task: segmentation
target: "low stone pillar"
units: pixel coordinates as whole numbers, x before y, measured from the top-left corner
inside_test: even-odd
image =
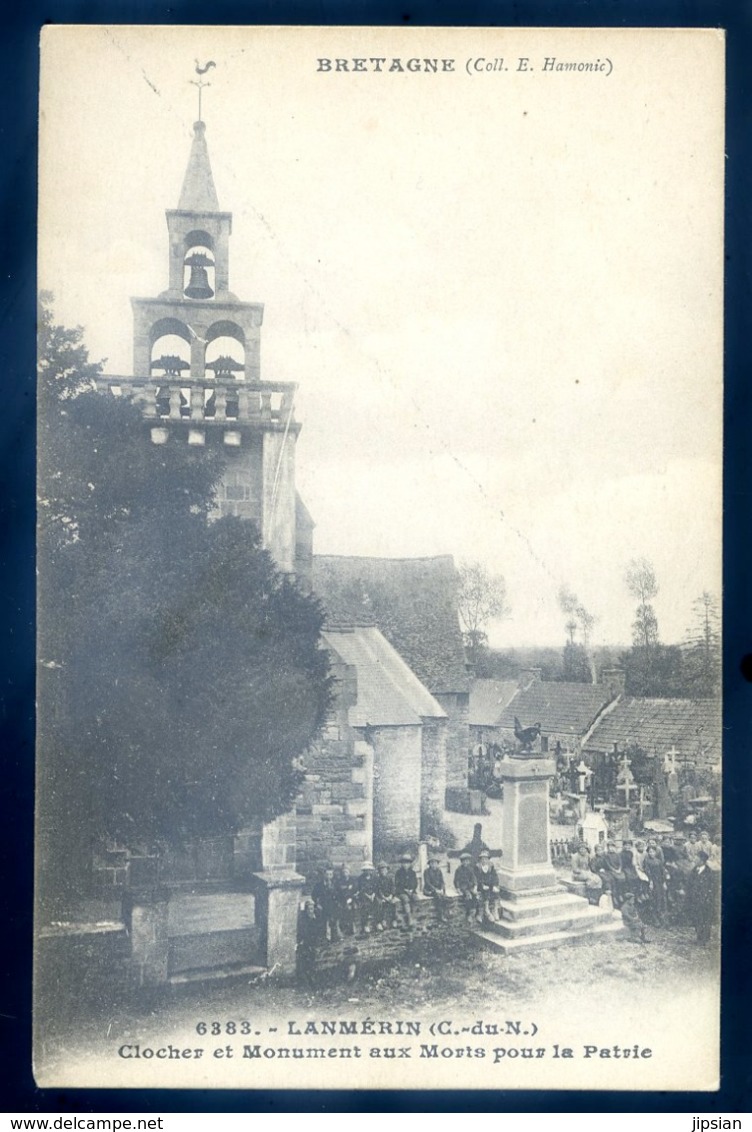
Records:
[[[262,964],[277,975],[290,976],[295,975],[297,940],[298,916],[304,877],[293,871],[266,870],[252,874],[251,886],[255,899],[255,909],[256,923],[259,930],[259,942]]]
[[[166,983],[168,976],[169,938],[168,933],[169,891],[161,886],[147,889],[126,891],[123,900],[123,917],[130,941],[130,965],[132,982],[138,987],[157,987]]]
[[[554,760],[541,758],[507,758],[502,762],[503,804],[502,860],[498,872],[501,887],[511,893],[517,893],[555,886],[557,879],[550,857],[549,786],[556,769]]]

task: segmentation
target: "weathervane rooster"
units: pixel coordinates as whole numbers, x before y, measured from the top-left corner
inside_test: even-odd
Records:
[[[195,63],[195,69],[196,73],[199,77],[198,81],[191,80],[192,85],[195,85],[198,89],[198,120],[202,122],[202,91],[205,86],[212,85],[202,78],[210,69],[216,67],[216,63],[210,60],[202,66],[196,58]]]
[[[521,746],[521,753],[529,754],[533,753],[532,750],[533,744],[539,736],[541,731],[541,723],[537,721],[534,725],[524,728],[521,725],[519,720],[515,715],[514,720],[514,734]]]

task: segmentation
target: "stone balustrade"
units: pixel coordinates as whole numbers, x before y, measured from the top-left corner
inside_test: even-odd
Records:
[[[130,398],[142,407],[146,420],[199,422],[203,425],[223,424],[227,421],[254,424],[278,424],[284,427],[294,422],[293,400],[297,384],[288,382],[265,382],[253,384],[231,379],[223,380],[206,379],[198,381],[187,378],[166,377],[148,378],[101,375],[97,380],[97,387],[114,395]]]

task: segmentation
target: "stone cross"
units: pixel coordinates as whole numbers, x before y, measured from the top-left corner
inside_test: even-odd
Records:
[[[630,806],[631,795],[634,791],[639,793],[638,787],[634,783],[630,768],[632,763],[625,752],[623,757],[622,768],[618,778],[618,783],[616,789],[624,792],[625,806]]]

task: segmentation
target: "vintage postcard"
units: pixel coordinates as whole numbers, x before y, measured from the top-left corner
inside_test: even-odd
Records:
[[[719,1083],[720,705],[724,33],[711,29],[474,29],[55,26],[42,32],[39,235],[39,674],[34,1073],[42,1087],[715,1090]]]

